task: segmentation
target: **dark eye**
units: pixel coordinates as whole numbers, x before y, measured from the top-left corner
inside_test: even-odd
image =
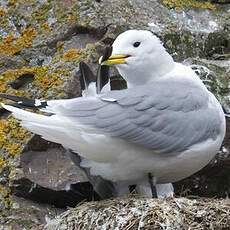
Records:
[[[136,42],[132,45],[136,48],[140,46],[139,45],[142,43],[140,42]]]

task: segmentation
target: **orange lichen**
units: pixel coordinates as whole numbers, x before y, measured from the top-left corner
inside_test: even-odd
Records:
[[[0,7],[0,17],[1,17],[5,16],[6,12],[6,10],[4,8]]]
[[[21,152],[21,150],[22,146],[29,136],[29,133],[19,125],[19,123],[13,118],[11,117],[6,120],[0,120],[0,145],[1,149],[5,150],[9,155],[14,156]]]
[[[48,66],[37,66],[33,67],[24,67],[20,69],[16,69],[12,70],[12,69],[6,71],[0,75],[0,92],[6,92],[8,87],[7,83],[16,79],[20,76],[24,74],[28,74],[29,73],[34,75],[34,80],[32,84],[33,84],[43,91],[48,89],[54,86],[55,87],[61,85],[63,81],[61,80],[62,75],[66,76],[69,74],[67,70],[50,70]],[[13,93],[18,95],[17,91]]]
[[[81,51],[77,49],[73,48],[68,50],[63,54],[62,59],[62,60],[67,61],[73,61],[78,60],[81,54]]]
[[[10,154],[8,155],[14,156],[21,152],[21,145],[16,143],[10,143],[5,147],[6,151]]]
[[[40,86],[38,87],[42,87],[42,89],[46,90],[54,86],[57,86],[61,84],[62,82],[62,80],[61,80],[59,75],[54,73],[54,74],[42,76],[39,76],[35,79],[34,84]]]
[[[33,28],[30,27],[24,30],[23,31],[20,37],[17,39],[16,44],[22,47],[22,48],[26,47],[26,48],[31,46],[33,41],[37,34],[36,30]]]
[[[11,55],[13,55],[19,52],[24,48],[27,48],[31,46],[33,41],[37,34],[36,30],[33,28],[29,27],[29,28],[24,29],[19,37],[15,37],[12,33],[3,38],[2,42],[0,44],[0,54]]]

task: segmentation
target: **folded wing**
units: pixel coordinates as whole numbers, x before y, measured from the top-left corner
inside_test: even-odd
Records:
[[[61,116],[76,124],[88,127],[88,131],[125,140],[130,143],[134,143],[161,153],[177,153],[185,150],[190,146],[209,139],[216,139],[220,131],[220,116],[216,110],[208,106],[209,94],[191,83],[183,82],[179,82],[156,82],[151,85],[126,90],[110,92],[98,97],[65,100],[49,101],[47,111],[54,113],[57,116]]]

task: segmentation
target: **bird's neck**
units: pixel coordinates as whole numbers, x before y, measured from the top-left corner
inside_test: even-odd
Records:
[[[138,85],[142,85],[150,83],[163,77],[174,69],[175,65],[175,62],[174,62],[172,57],[165,51],[165,53],[157,60],[151,60],[151,62],[145,67],[136,69],[130,73],[123,73],[123,75],[122,75],[127,82],[128,89],[134,87]]]

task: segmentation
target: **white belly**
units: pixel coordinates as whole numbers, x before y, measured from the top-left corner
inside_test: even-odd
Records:
[[[177,181],[189,176],[202,168],[209,163],[209,162],[215,155],[219,149],[223,140],[224,132],[214,141],[210,139],[202,143],[191,146],[189,150],[177,155],[169,156],[162,154],[158,154],[131,144],[122,145],[122,143],[115,148],[116,151],[112,153],[108,153],[112,144],[104,146],[104,151],[107,152],[107,156],[113,155],[115,159],[110,163],[98,163],[94,161],[86,160],[82,160],[82,166],[91,168],[90,171],[92,175],[99,175],[108,180],[114,181],[136,181],[143,180],[150,171],[156,177],[157,183],[167,183]]]

